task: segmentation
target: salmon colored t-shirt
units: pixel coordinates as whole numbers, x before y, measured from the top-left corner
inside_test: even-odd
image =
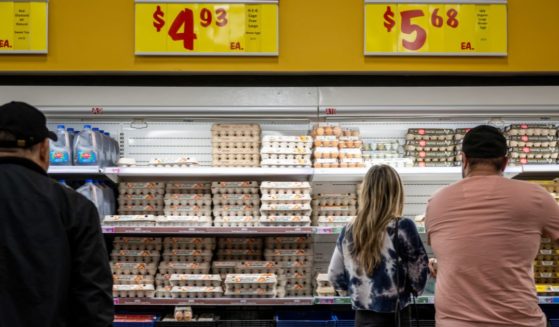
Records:
[[[533,263],[538,253],[541,238],[543,234],[557,242],[559,238],[559,206],[546,190],[539,186],[528,182],[511,180],[496,175],[468,177],[437,192],[429,202],[426,213],[426,226],[430,243],[438,263],[438,271],[436,280],[435,303],[437,327],[498,327],[509,326],[542,327],[546,326],[545,318],[539,306],[533,278]]]

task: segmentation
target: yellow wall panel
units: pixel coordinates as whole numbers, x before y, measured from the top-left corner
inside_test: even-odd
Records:
[[[415,58],[363,57],[363,0],[280,0],[280,56],[276,58],[232,58],[228,57],[208,58],[186,57],[135,57],[134,52],[134,0],[49,0],[49,55],[0,55],[0,71],[20,71],[43,72],[55,71],[74,72],[153,72],[158,71],[181,72],[387,72],[415,71],[436,72],[559,72],[559,43],[555,40],[559,27],[559,0],[509,0],[509,56],[505,58]]]

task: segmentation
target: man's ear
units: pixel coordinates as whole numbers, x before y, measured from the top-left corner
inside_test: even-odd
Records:
[[[49,139],[47,137],[46,139],[39,143],[39,152],[38,154],[39,158],[38,158],[41,164],[41,166],[47,170],[49,165],[50,145]]]
[[[501,172],[504,172],[508,164],[509,160],[510,159],[506,156],[505,156],[502,162]]]
[[[466,168],[469,163],[467,158],[464,152],[460,152],[461,154],[461,156],[462,160],[461,158],[462,167],[465,168]]]

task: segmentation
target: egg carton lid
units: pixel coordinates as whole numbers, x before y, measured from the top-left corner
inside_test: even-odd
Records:
[[[234,269],[238,263],[243,262],[241,261],[213,261],[212,263],[212,267],[215,268],[229,268]]]
[[[213,217],[209,216],[159,216],[155,219],[157,223],[168,222],[211,222]]]
[[[183,262],[163,261],[160,263],[160,267],[166,268],[187,269],[201,269],[208,268],[210,267],[209,263],[205,262],[199,263]]]
[[[154,277],[150,275],[113,275],[113,282],[115,285],[120,283],[118,282],[134,282],[138,284],[149,284],[154,282]]]
[[[213,286],[196,287],[198,286],[176,286],[172,287],[171,292],[176,293],[223,293],[223,290],[221,286],[211,287]]]
[[[162,189],[165,187],[165,183],[159,182],[123,182],[119,184],[119,188],[124,189]]]
[[[161,238],[151,237],[115,237],[113,241],[113,243],[118,244],[122,243],[123,244],[144,244],[148,245],[155,244],[159,244],[163,243]]]
[[[212,195],[208,193],[206,194],[175,194],[167,193],[164,199],[167,200],[207,200],[211,199]]]
[[[264,252],[265,256],[311,256],[313,255],[313,251],[309,249],[266,249]]]
[[[249,283],[258,284],[277,284],[277,276],[274,274],[227,274],[225,281],[225,284],[245,284]]]
[[[153,222],[157,221],[155,215],[108,215],[110,216],[105,216],[104,223],[107,222],[120,222],[118,221],[125,222]]]
[[[312,137],[307,135],[295,136],[290,136],[266,135],[262,137],[262,141],[267,142],[297,142],[312,143]]]
[[[113,250],[111,253],[112,256],[116,256],[137,257],[159,257],[160,255],[160,251],[154,250],[155,251],[147,250]]]
[[[304,201],[308,200],[309,201],[312,199],[310,194],[304,193],[306,194],[263,194],[261,198],[262,201]]]
[[[310,216],[279,216],[275,215],[273,216],[261,216],[260,218],[260,222],[283,222],[287,223],[292,222],[309,222],[311,221]]]
[[[291,236],[285,237],[279,236],[281,237],[267,237],[266,240],[266,244],[270,244],[268,245],[275,244],[307,244],[312,243],[312,239],[311,237],[299,236]]]
[[[113,285],[113,290],[118,291],[154,291],[155,289],[154,285],[152,284],[115,284],[117,285]]]
[[[318,222],[323,223],[329,222],[338,223],[347,223],[351,221],[357,217],[355,216],[319,216],[318,218]]]
[[[221,282],[222,280],[221,276],[218,274],[171,274],[170,278],[168,279],[171,281],[217,281]]]
[[[156,263],[146,263],[126,262],[122,262],[118,261],[120,262],[110,262],[111,267],[116,268],[125,268],[143,270],[154,269],[158,268]]]

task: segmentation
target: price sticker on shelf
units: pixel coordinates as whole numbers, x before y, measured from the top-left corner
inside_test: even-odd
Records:
[[[394,1],[384,0],[366,0],[365,7],[365,55],[428,56],[507,56],[507,5],[506,0],[481,0],[476,3],[464,3],[464,1],[430,1],[427,5],[416,1],[398,0]]]
[[[179,1],[136,0],[135,7],[135,55],[204,56],[278,56],[278,2],[267,0],[248,0],[231,3],[221,3],[209,0],[199,3],[187,0]]]
[[[13,1],[0,1],[0,54],[46,54],[48,46],[48,0],[31,0],[27,1],[23,0]]]

